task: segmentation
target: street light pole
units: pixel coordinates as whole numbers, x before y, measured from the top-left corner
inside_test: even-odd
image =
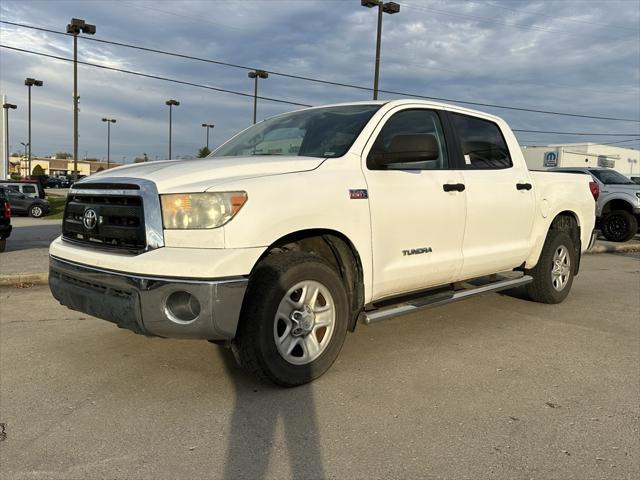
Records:
[[[23,161],[26,161],[27,157],[27,149],[29,145],[29,142],[20,142],[20,143],[24,148]],[[23,171],[22,164],[22,160],[20,163],[20,167],[19,169],[21,173]]]
[[[78,170],[78,105],[79,98],[77,88],[77,38],[80,33],[90,34],[92,35],[96,33],[96,25],[87,24],[83,19],[72,18],[66,29],[66,32],[73,35],[74,67],[74,91],[73,95],[74,107],[74,150],[73,154],[74,162],[74,169],[73,176],[74,180],[77,180]]]
[[[172,156],[172,107],[175,106],[179,106],[180,102],[176,100],[172,99],[169,100],[164,103],[169,106],[169,155],[168,159],[171,160]]]
[[[9,141],[9,109],[16,109],[18,105],[8,103],[4,103],[3,106],[5,118],[5,143],[6,147],[5,152],[5,158],[3,158],[4,168],[4,176],[9,179],[9,172],[10,168],[9,159],[10,154],[9,149],[10,142]]]
[[[26,78],[24,83],[28,88],[28,143],[27,141],[28,149],[28,171],[27,176],[31,175],[31,160],[32,156],[31,139],[31,87],[34,86],[40,87],[43,86],[43,81],[32,78]]]
[[[258,82],[258,78],[264,79],[268,78],[268,74],[266,71],[257,69],[248,73],[248,77],[254,79],[254,99],[253,120],[253,124],[257,123],[256,122],[257,114],[257,102]]]
[[[111,123],[116,123],[115,119],[106,118],[102,118],[102,122],[107,122],[107,169],[111,168],[110,167],[110,127]]]
[[[378,95],[379,75],[380,61],[381,43],[382,23],[383,13],[393,14],[400,12],[400,5],[394,2],[384,2],[381,0],[361,0],[361,5],[368,8],[378,7],[377,32],[375,66],[374,77],[373,100],[378,100]]]
[[[206,128],[206,147],[208,151],[209,149],[209,129],[212,129],[216,126],[213,124],[209,124],[203,123],[202,126]]]

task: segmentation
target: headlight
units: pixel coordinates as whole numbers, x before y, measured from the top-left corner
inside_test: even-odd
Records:
[[[165,229],[206,229],[219,227],[227,223],[241,208],[247,200],[247,192],[240,191],[238,192],[202,193],[161,195],[163,225]]]

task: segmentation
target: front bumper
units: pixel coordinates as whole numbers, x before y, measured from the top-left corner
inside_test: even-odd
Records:
[[[205,279],[201,280],[134,275],[91,267],[50,256],[49,286],[54,297],[62,304],[72,309],[115,323],[120,327],[141,334],[160,337],[217,340],[232,340],[235,335],[245,291],[248,281],[246,277],[230,277],[219,279]]]

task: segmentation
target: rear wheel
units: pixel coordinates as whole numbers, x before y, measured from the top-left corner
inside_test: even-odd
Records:
[[[601,221],[601,231],[607,240],[617,242],[625,242],[631,239],[635,235],[638,230],[638,223],[636,218],[629,212],[625,210],[614,210],[603,217]]]
[[[307,383],[323,374],[334,362],[342,347],[346,335],[349,312],[346,290],[341,278],[332,266],[316,255],[299,252],[285,252],[268,257],[256,267],[248,287],[236,338],[233,347],[240,364],[264,380],[288,387]]]
[[[560,303],[566,298],[571,288],[574,276],[576,261],[576,252],[573,240],[566,231],[552,229],[549,232],[537,265],[526,273],[533,277],[533,281],[526,286],[528,296],[534,301],[551,304]]]
[[[29,214],[31,217],[38,218],[42,217],[44,215],[44,211],[42,207],[39,205],[32,205],[29,210]]]

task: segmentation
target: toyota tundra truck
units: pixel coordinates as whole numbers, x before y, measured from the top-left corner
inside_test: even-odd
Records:
[[[159,161],[120,167],[96,174],[73,185],[68,194],[61,234],[50,246],[50,289],[59,303],[146,336],[207,340],[231,348],[240,364],[264,380],[283,386],[303,385],[324,373],[336,359],[348,331],[354,331],[358,323],[369,324],[480,294],[522,286],[532,300],[550,304],[562,302],[569,293],[583,253],[593,240],[595,203],[588,175],[528,171],[516,139],[506,122],[496,116],[441,103],[412,100],[331,105],[300,110],[271,118],[245,129],[204,159]]]

